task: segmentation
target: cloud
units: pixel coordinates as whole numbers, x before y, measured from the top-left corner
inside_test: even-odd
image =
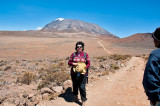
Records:
[[[43,28],[41,27],[37,27],[37,30],[41,30]]]

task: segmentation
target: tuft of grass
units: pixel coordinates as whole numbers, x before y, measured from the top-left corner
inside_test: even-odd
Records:
[[[102,74],[102,76],[107,75],[109,75],[109,70],[105,70]]]
[[[112,64],[110,65],[111,69],[117,70],[118,68],[119,70],[119,66],[115,65],[116,64]]]
[[[106,56],[99,56],[94,58],[98,59],[106,59],[108,57]]]
[[[148,60],[149,56],[150,55],[143,54],[142,55],[138,55],[135,57],[140,57],[144,59],[146,62]]]
[[[48,86],[48,84],[49,86],[51,82],[50,82],[46,80],[41,80],[43,81],[39,84],[37,89],[40,89]]]
[[[19,77],[18,76],[17,82],[29,85],[32,81],[35,81],[36,77],[36,75],[28,71],[26,72],[24,72],[23,76]]]

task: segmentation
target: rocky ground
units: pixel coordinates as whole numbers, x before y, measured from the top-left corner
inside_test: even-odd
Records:
[[[76,41],[83,41],[85,44],[85,50],[89,55],[91,60],[91,64],[89,72],[89,83],[87,86],[87,96],[88,98],[87,105],[92,106],[101,106],[105,105],[110,106],[118,105],[123,106],[138,106],[149,105],[142,86],[143,71],[144,69],[148,54],[153,50],[152,45],[153,41],[149,41],[138,43],[137,41],[131,42],[125,42],[129,39],[125,39],[120,42],[115,39],[117,41],[112,43],[111,38],[101,37],[94,35],[79,33],[61,33],[25,31],[17,32],[16,31],[12,32],[8,31],[9,32],[0,32],[0,105],[5,106],[31,106],[36,105],[42,106],[75,105],[81,105],[81,103],[72,102],[73,96],[71,86],[72,88],[72,84],[70,78],[70,68],[67,63],[69,57],[74,50]],[[98,101],[104,101],[102,102],[98,102],[93,98],[96,96]],[[130,60],[131,54],[133,58]],[[144,58],[139,58],[140,55]]]
[[[111,73],[111,74],[99,77],[98,79],[91,83],[87,84],[87,96],[88,100],[86,101],[85,106],[149,106],[150,104],[148,100],[147,101],[147,96],[145,95],[144,90],[142,85],[142,81],[143,77],[144,69],[146,61],[142,58],[138,57],[132,57],[126,64],[126,66],[122,67],[115,72],[116,73]],[[81,104],[81,100],[80,100],[77,102],[73,102],[71,96],[72,98],[72,95],[68,93],[63,93],[63,95],[59,96],[56,100],[46,101],[43,102],[38,105],[41,106],[80,106]]]
[[[30,60],[24,59],[20,60],[16,59],[12,60],[1,60],[0,63],[0,104],[5,106],[10,105],[14,105],[18,106],[25,105],[37,105],[47,100],[48,101],[55,99],[59,96],[65,92],[69,92],[70,93],[72,92],[71,88],[67,88],[72,86],[70,79],[70,68],[67,64],[68,60],[67,61],[68,58],[64,59],[60,59],[56,58],[55,59],[37,60]],[[91,83],[95,81],[100,79],[102,76],[109,75],[112,73],[114,73],[120,68],[125,66],[127,61],[131,58],[130,57],[129,55],[124,56],[122,55],[113,55],[111,56],[103,56],[95,57],[91,58],[91,66],[89,72],[89,83]]]

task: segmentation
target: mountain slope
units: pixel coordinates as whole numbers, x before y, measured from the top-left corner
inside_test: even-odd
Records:
[[[139,33],[132,35],[128,37],[117,39],[112,39],[113,42],[121,43],[132,42],[140,42],[153,41],[152,38],[152,33]]]
[[[103,35],[114,36],[114,35],[104,29],[99,26],[95,24],[85,22],[78,20],[68,19],[64,19],[60,18],[44,26],[41,30],[42,31],[53,31],[68,32],[85,32],[99,35]]]

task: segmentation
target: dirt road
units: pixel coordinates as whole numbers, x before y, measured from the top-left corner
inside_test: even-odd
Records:
[[[87,97],[88,99],[86,103],[86,106],[130,106],[145,106],[149,105],[149,101],[148,101],[146,96],[142,85],[142,81],[144,70],[145,64],[144,60],[138,57],[132,57],[130,61],[128,62],[126,66],[118,70],[116,73],[109,75],[101,77],[100,79],[94,82],[87,85],[88,90],[87,91]],[[80,104],[73,102],[69,102],[64,99],[65,98],[60,97],[55,100],[49,101],[50,102],[45,102],[39,106],[79,106]]]

